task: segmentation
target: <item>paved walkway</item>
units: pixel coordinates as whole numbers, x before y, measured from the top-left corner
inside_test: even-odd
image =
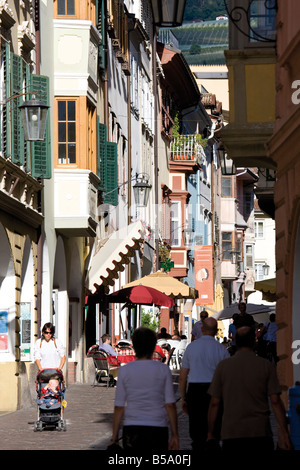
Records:
[[[65,418],[67,425],[67,431],[47,430],[40,432],[34,432],[33,425],[37,418],[37,408],[35,402],[30,407],[11,413],[0,413],[0,450],[105,450],[111,436],[115,392],[116,388],[107,388],[105,383],[95,387],[85,384],[72,384],[67,388],[65,396],[67,403],[65,411]],[[187,450],[191,449],[188,433],[188,417],[180,411],[181,405],[179,400],[177,404],[179,419],[180,443],[181,450]],[[179,398],[176,374],[173,381],[177,397]]]
[[[65,397],[67,401],[67,406],[65,410],[65,418],[67,425],[67,431],[47,430],[40,432],[34,432],[34,423],[37,418],[37,407],[34,402],[28,408],[9,413],[0,413],[0,450],[105,450],[110,439],[111,435],[115,392],[116,388],[107,388],[105,384],[101,384],[95,387],[87,384],[71,384],[66,391]],[[181,404],[178,386],[178,373],[173,371],[174,386],[177,399],[178,422],[180,442],[180,450],[190,452],[191,446],[188,430],[188,416],[181,411]],[[271,421],[276,440],[276,429],[274,417],[272,414]]]

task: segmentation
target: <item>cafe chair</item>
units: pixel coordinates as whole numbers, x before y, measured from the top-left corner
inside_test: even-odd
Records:
[[[154,351],[152,356],[152,360],[163,362],[165,361],[165,357],[161,355],[158,351]]]
[[[112,379],[111,370],[116,370],[120,368],[120,360],[115,357],[110,355],[103,351],[96,351],[93,356],[93,360],[95,368],[95,376],[93,386],[95,386],[96,382],[100,383],[103,373],[107,380],[107,386],[108,388]]]

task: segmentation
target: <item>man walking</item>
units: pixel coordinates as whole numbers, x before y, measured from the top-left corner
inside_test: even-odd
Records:
[[[207,392],[213,376],[217,364],[222,360],[229,357],[229,353],[214,337],[217,332],[217,322],[214,318],[210,317],[203,321],[202,331],[203,335],[198,339],[190,343],[187,347],[182,361],[179,379],[179,384],[182,402],[182,410],[189,415],[189,431],[192,442],[192,446],[193,450],[201,450],[206,446],[207,430],[207,417],[210,398]]]
[[[191,332],[191,341],[195,341],[193,340],[198,339],[202,336],[202,330],[203,322],[207,317],[208,319],[208,312],[204,310],[200,312],[200,320],[195,323]]]
[[[280,449],[291,450],[292,446],[289,436],[284,407],[280,397],[281,390],[274,365],[265,359],[255,355],[254,349],[255,341],[255,330],[251,327],[245,326],[238,329],[236,333],[236,344],[238,349],[235,355],[217,365],[211,385],[208,392],[211,396],[208,415],[208,440],[213,439],[213,430],[217,417],[220,404],[222,401],[223,415],[221,432],[222,450],[228,450],[239,451],[255,449],[256,452],[274,450],[274,446],[269,417],[269,399],[279,426],[278,441]]]
[[[252,315],[251,315],[246,312],[247,304],[244,302],[240,302],[238,306],[240,312],[237,317],[236,316],[235,323],[236,329],[241,327],[244,326],[255,327],[255,322]]]

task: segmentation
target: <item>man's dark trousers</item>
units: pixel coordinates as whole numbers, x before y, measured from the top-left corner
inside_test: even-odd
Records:
[[[208,431],[208,411],[210,400],[210,395],[207,393],[210,383],[189,383],[186,398],[189,417],[189,431],[192,442],[192,450],[197,451],[205,449]],[[216,421],[214,432],[215,437],[218,441],[220,439],[220,435],[222,412],[221,410]]]

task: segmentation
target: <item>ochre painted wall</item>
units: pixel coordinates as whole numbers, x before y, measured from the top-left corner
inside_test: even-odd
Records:
[[[260,65],[257,64],[253,65],[245,65],[245,77],[247,106],[247,121],[252,123],[255,122],[271,122],[275,121],[275,64],[264,64]]]

